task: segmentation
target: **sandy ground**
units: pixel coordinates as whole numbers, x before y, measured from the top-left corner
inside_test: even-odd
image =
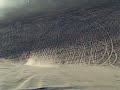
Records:
[[[58,65],[42,64],[38,66],[28,64],[30,65],[13,64],[8,62],[6,63],[1,63],[0,66],[0,90],[19,90],[23,89],[25,90],[29,89],[44,88],[49,88],[45,90],[120,90],[120,69],[115,67],[109,67],[97,66],[79,65]]]

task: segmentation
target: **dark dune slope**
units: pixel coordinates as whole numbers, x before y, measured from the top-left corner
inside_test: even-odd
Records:
[[[75,9],[66,11],[52,15],[46,15],[40,16],[40,15],[23,18],[21,18],[10,23],[6,24],[1,24],[0,29],[0,57],[18,57],[22,55],[23,53],[36,52],[43,52],[47,54],[45,55],[51,55],[56,56],[58,60],[64,63],[77,63],[84,62],[92,64],[104,64],[119,65],[120,63],[120,10],[120,5],[119,3],[115,4],[116,3],[112,4],[108,4],[100,5],[95,7],[83,9]]]

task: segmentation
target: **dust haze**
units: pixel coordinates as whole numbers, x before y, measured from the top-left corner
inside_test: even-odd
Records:
[[[0,12],[1,10],[0,16],[0,20],[4,20],[9,18],[10,19],[18,17],[21,17],[26,15],[30,15],[36,13],[41,13],[46,12],[44,13],[57,12],[62,11],[70,8],[81,7],[79,8],[86,7],[87,7],[95,5],[104,3],[112,1],[113,0],[101,0],[103,1],[97,0],[0,0]]]

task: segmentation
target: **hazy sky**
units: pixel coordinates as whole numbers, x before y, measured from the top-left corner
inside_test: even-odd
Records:
[[[80,6],[79,7],[85,6],[84,7],[91,5],[94,5],[99,3],[103,3],[107,1],[111,1],[109,0],[0,0],[0,20],[6,18],[11,18],[24,15],[31,14],[35,12],[40,12],[55,11],[62,10],[66,8],[71,8],[76,6],[76,7]]]

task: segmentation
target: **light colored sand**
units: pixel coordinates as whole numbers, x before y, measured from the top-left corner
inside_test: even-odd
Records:
[[[120,90],[120,70],[119,68],[111,67],[94,66],[82,65],[54,65],[43,65],[39,67],[25,65],[15,64],[5,63],[1,63],[0,66],[0,90],[16,90],[28,88],[32,88],[49,87],[71,87],[71,89],[66,89],[69,90]],[[61,88],[64,90],[67,90],[63,88]]]

